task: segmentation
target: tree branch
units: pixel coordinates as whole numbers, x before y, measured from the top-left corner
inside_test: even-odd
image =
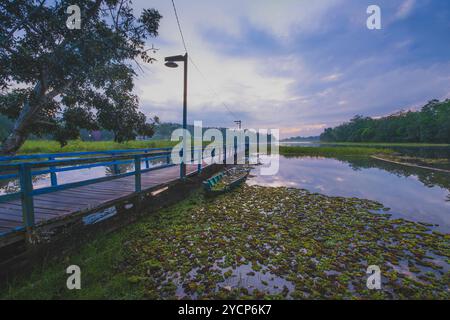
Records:
[[[42,0],[40,4],[34,9],[33,10],[29,15],[25,17],[18,23],[16,25],[6,36],[6,39],[8,39],[13,36],[13,35],[19,28],[20,27],[26,23],[27,23],[31,16],[36,13],[39,9],[41,9],[43,5],[45,2],[45,0]]]

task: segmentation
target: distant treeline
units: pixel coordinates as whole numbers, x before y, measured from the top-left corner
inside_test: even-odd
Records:
[[[138,140],[170,140],[172,133],[175,129],[182,128],[182,125],[177,123],[171,123],[159,123],[155,125],[155,131],[152,137],[138,137]],[[112,141],[114,138],[114,134],[110,131],[104,130],[90,131],[85,129],[81,129],[79,138],[83,141]],[[13,126],[13,121],[2,115],[0,115],[0,142],[4,140],[9,133]],[[54,140],[52,135],[48,134],[37,137],[33,135],[30,135],[29,140],[45,139],[46,140]],[[187,128],[193,136],[194,130],[194,125],[188,125]],[[216,128],[221,131],[224,137],[226,136],[225,134],[226,128]],[[207,129],[211,129],[211,127],[204,127],[203,131],[204,133]]]
[[[444,101],[434,100],[429,102],[418,111],[404,111],[385,117],[375,119],[358,115],[348,122],[333,128],[327,128],[320,136],[320,141],[335,142],[410,142],[433,143],[450,143],[450,98]]]
[[[321,138],[318,136],[312,136],[304,137],[300,136],[297,136],[293,137],[287,138],[280,140],[283,142],[295,142],[312,141],[317,141]]]
[[[0,143],[8,135],[11,130],[13,126],[13,122],[7,118],[7,117],[0,114]]]

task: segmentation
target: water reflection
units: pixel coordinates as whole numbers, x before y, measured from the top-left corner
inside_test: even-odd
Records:
[[[71,171],[60,172],[56,173],[58,184],[63,184],[81,181],[108,176],[114,175],[116,171],[113,165],[109,165]],[[9,180],[0,180],[0,195],[19,191],[20,187],[18,179],[13,179]],[[50,174],[45,174],[32,177],[34,190],[35,189],[51,186]],[[124,173],[134,171],[134,163],[129,163],[125,164],[117,164],[117,173]],[[152,167],[164,164],[160,159],[149,160],[149,167]],[[146,169],[146,164],[144,160],[141,164],[142,169]]]
[[[249,178],[247,183],[269,186],[284,186],[308,189],[312,192],[316,192],[334,196],[356,197],[374,200],[382,203],[391,209],[390,213],[394,216],[416,221],[439,224],[438,229],[445,232],[450,232],[450,175],[421,169],[405,167],[365,157],[331,159],[327,158],[295,157],[289,157],[280,156],[280,170],[276,176],[258,176],[259,170],[254,170],[255,176]]]
[[[415,157],[435,159],[450,159],[450,148],[446,146],[410,146],[388,145],[384,145],[358,144],[358,146],[365,147],[380,148],[391,149],[402,154],[403,155]],[[323,144],[318,141],[305,141],[303,142],[281,142],[280,145],[285,146],[308,147],[343,147],[347,146],[351,147],[355,145],[335,144],[329,143]]]

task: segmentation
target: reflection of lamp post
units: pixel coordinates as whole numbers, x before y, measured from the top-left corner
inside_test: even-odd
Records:
[[[184,62],[184,80],[183,103],[183,127],[184,131],[183,142],[183,151],[182,162],[180,166],[180,174],[181,178],[185,178],[186,174],[186,165],[184,161],[187,150],[186,151],[186,146],[187,114],[187,69],[188,55],[186,52],[185,55],[170,56],[165,58],[166,63],[165,64],[167,67],[174,68],[178,67],[178,64],[175,62]]]

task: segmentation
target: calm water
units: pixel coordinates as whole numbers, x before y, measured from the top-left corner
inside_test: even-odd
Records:
[[[450,147],[444,146],[393,146],[373,145],[369,144],[365,145],[359,145],[365,147],[363,146],[378,148],[385,148],[394,150],[404,155],[417,157],[437,159],[435,158],[446,158],[450,159]],[[318,147],[322,146],[329,147],[344,147],[347,145],[337,144],[322,144],[318,141],[304,141],[302,142],[281,142],[280,145],[285,146],[308,147]],[[352,144],[347,146],[353,146]]]
[[[289,157],[280,156],[280,170],[276,176],[261,176],[258,169],[253,170],[254,177],[248,179],[248,184],[257,184],[267,186],[284,186],[302,188],[332,196],[358,197],[377,201],[390,208],[393,216],[416,221],[438,224],[438,230],[450,233],[450,174],[406,167],[364,157],[332,159],[326,158],[296,157]],[[57,173],[58,182],[62,184],[110,175],[113,171],[112,167],[97,167],[78,171]],[[15,179],[10,181],[0,181],[0,194],[18,191],[18,183]],[[50,186],[50,175],[42,175],[33,178],[34,189]],[[132,164],[120,166],[120,172],[126,172],[134,169]],[[154,161],[151,166],[160,165],[160,161]]]
[[[114,170],[113,166],[100,166],[96,167],[71,171],[60,172],[56,173],[57,176],[58,184],[63,184],[87,180],[97,178],[113,175],[114,174]],[[0,195],[8,193],[16,192],[20,190],[18,179],[13,179],[11,180],[0,180]],[[50,174],[33,176],[33,185],[34,189],[37,189],[51,186]],[[118,165],[120,173],[124,173],[134,171],[134,164],[130,163],[131,164],[122,164]],[[149,167],[158,166],[164,164],[161,160],[149,160]],[[141,162],[141,168],[146,168],[145,162]]]
[[[420,169],[413,169],[387,163],[373,159],[361,158],[351,158],[337,159],[302,157],[296,157],[288,158],[280,155],[280,168],[278,174],[273,176],[261,176],[257,168],[253,170],[254,176],[249,178],[247,183],[274,187],[283,186],[301,188],[311,191],[333,196],[358,197],[377,201],[390,208],[392,216],[417,221],[438,224],[437,230],[450,233],[450,174],[438,173]]]

